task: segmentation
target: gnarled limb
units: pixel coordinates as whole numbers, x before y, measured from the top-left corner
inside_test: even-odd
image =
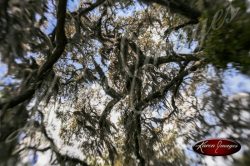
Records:
[[[60,0],[58,6],[57,17],[56,36],[56,41],[57,45],[52,54],[42,66],[40,67],[36,77],[34,79],[37,81],[33,84],[36,84],[41,85],[42,81],[46,75],[47,75],[49,70],[51,70],[54,64],[56,63],[63,53],[67,42],[64,29],[66,12],[67,0]],[[0,109],[4,108],[6,109],[14,107],[19,104],[27,100],[32,98],[38,86],[35,86],[20,94],[4,102],[0,103]]]

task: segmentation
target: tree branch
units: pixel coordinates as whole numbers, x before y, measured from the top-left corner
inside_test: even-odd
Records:
[[[44,115],[41,111],[37,111],[40,113],[41,117],[41,131],[49,142],[50,144],[50,149],[56,154],[57,158],[58,161],[61,162],[65,163],[65,161],[69,161],[74,163],[77,164],[79,163],[80,164],[83,166],[87,166],[89,165],[85,162],[77,158],[70,156],[69,156],[66,154],[61,154],[56,145],[53,139],[49,136],[47,132],[46,127],[44,124]]]
[[[138,61],[139,66],[137,67],[141,67],[146,64],[153,64],[157,66],[161,65],[161,64],[173,62],[190,61],[197,61],[200,59],[197,57],[193,55],[195,54],[179,54],[173,53],[173,55],[170,55],[158,57],[147,56],[143,54],[142,50],[132,41],[129,41],[129,44],[134,53],[139,54],[139,63]]]
[[[197,24],[198,22],[195,20],[191,20],[187,22],[186,22],[175,27],[169,28],[168,28],[164,33],[166,37],[169,33],[170,34],[171,31],[176,31],[189,25]]]
[[[97,0],[96,2],[92,4],[88,7],[80,10],[79,12],[79,16],[80,16],[84,15],[93,10],[97,7],[105,2],[105,0]]]
[[[201,12],[197,11],[199,10],[194,9],[180,1],[181,0],[150,0],[148,1],[154,2],[158,4],[169,8],[171,12],[180,14],[192,20],[194,20],[198,22],[198,18],[201,16]]]
[[[10,108],[12,108],[21,103],[32,97],[35,92],[35,88],[34,87],[30,89],[29,89],[23,93],[18,95],[18,96],[12,98],[4,102],[1,102],[0,105],[0,109],[5,109],[3,110]]]
[[[58,5],[57,16],[56,36],[56,47],[52,54],[43,65],[39,69],[37,78],[38,80],[42,78],[48,70],[52,68],[53,66],[58,60],[63,53],[66,45],[67,41],[64,28],[65,23],[66,13],[67,0],[60,0]]]
[[[94,64],[95,68],[100,76],[102,86],[105,92],[113,98],[119,99],[122,98],[122,94],[121,96],[118,92],[114,91],[116,90],[114,89],[108,85],[108,80],[100,66],[95,62],[94,58],[92,58],[92,60]]]
[[[40,68],[35,79],[36,80],[34,84],[38,84],[41,85],[42,81],[46,75],[47,75],[49,70],[51,70],[53,66],[58,60],[63,53],[67,42],[64,29],[66,12],[67,0],[59,0],[58,8],[57,13],[57,17],[56,36],[56,47],[53,52],[52,54],[47,60]],[[21,103],[29,99],[31,99],[35,92],[38,85],[36,85],[28,90],[12,98],[7,101],[0,103],[0,109],[5,108],[5,109],[12,108]]]
[[[150,94],[146,97],[140,102],[137,104],[135,108],[140,108],[142,106],[147,104],[151,101],[155,100],[155,99],[163,97],[167,91],[175,85],[175,83],[179,81],[180,80],[181,80],[191,72],[194,72],[198,68],[203,65],[204,65],[203,63],[199,63],[195,65],[194,65],[188,69],[186,70],[181,71],[181,72],[168,83],[163,86],[157,91]]]

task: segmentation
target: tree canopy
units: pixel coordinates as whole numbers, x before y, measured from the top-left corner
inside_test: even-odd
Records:
[[[221,137],[234,139],[242,145],[241,157],[233,155],[221,158],[225,163],[243,165],[248,162],[249,153],[250,119],[250,46],[250,25],[249,0],[219,0],[215,1],[203,0],[50,0],[0,0],[0,7],[0,142],[0,165],[56,165],[71,166],[78,165],[155,166],[207,165],[206,158],[195,154],[191,149],[193,144],[201,139],[212,137]],[[242,84],[233,93],[226,88],[232,84],[228,79],[238,74],[241,82],[245,82],[246,89]]]

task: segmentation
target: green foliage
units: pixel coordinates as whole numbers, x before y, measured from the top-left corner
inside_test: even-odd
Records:
[[[249,32],[250,24],[249,14],[243,13],[244,11],[241,3],[240,5],[241,9],[232,22],[228,23],[227,18],[222,18],[218,20],[219,24],[223,23],[223,26],[217,29],[211,29],[210,33],[207,36],[204,49],[205,53],[205,57],[207,58],[209,62],[215,65],[216,67],[225,69],[229,63],[230,63],[236,68],[246,74],[250,74],[249,70],[250,68],[250,55],[249,53],[250,49],[249,45],[250,41],[250,30]]]
[[[227,25],[222,28],[218,30],[213,31],[207,38],[205,50],[208,60],[216,66],[219,67],[226,68],[228,63],[232,63],[234,67],[240,69],[243,73],[247,73],[249,71],[250,61],[249,51],[250,35],[249,26],[250,28],[250,21],[245,22],[241,21],[240,23],[236,22],[229,25]]]
[[[243,156],[240,158],[236,160],[235,159],[234,166],[249,166],[250,164],[250,151],[245,151],[247,152],[244,152]]]

